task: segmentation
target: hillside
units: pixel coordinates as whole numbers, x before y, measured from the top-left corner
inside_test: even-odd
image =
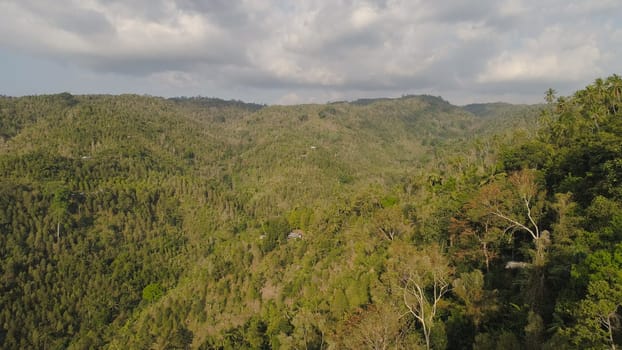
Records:
[[[0,267],[0,342],[3,348],[223,348],[361,348],[390,346],[397,348],[509,348],[541,344],[579,344],[593,346],[619,342],[620,333],[614,324],[599,339],[581,335],[599,326],[579,321],[594,316],[564,312],[563,306],[596,302],[610,308],[591,285],[605,283],[617,296],[620,279],[601,279],[600,261],[619,247],[619,155],[620,146],[618,77],[608,79],[599,100],[588,99],[583,91],[548,106],[515,106],[502,104],[454,106],[438,97],[426,96],[362,100],[321,105],[267,106],[207,98],[164,98],[130,95],[56,95],[0,98]],[[534,191],[526,208],[512,198],[526,187]],[[511,270],[503,268],[509,260],[527,261],[534,268]],[[583,111],[605,105],[596,125]],[[515,221],[513,225],[492,214],[491,207]],[[614,297],[611,320],[618,316]],[[622,263],[609,259],[607,267]]]

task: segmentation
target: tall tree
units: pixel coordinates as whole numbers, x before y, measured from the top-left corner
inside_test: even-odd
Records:
[[[60,229],[62,221],[65,219],[69,205],[69,199],[70,193],[68,189],[64,187],[59,187],[54,193],[51,204],[50,209],[52,217],[54,218],[57,224],[56,234],[57,242],[60,238]]]
[[[480,190],[479,194],[471,202],[472,208],[481,208],[491,217],[495,218],[496,224],[503,228],[504,232],[514,233],[520,231],[528,234],[534,245],[534,255],[531,262],[534,266],[544,266],[546,249],[550,242],[549,232],[541,229],[539,222],[543,213],[545,192],[538,181],[536,169],[524,169],[513,173],[506,179],[488,184]]]
[[[401,291],[403,303],[409,313],[416,319],[422,330],[424,336],[426,348],[430,349],[432,345],[431,337],[435,324],[441,301],[448,291],[451,284],[452,269],[438,246],[432,246],[425,250],[409,249],[405,247],[394,249],[393,268],[396,269],[398,281]]]

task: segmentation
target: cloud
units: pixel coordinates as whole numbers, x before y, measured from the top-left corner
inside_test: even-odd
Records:
[[[279,98],[276,102],[276,104],[281,105],[288,105],[299,104],[305,102],[300,96],[295,93],[289,93]]]
[[[481,83],[495,82],[530,81],[576,81],[596,76],[604,73],[599,69],[601,56],[596,40],[589,35],[577,32],[570,32],[557,26],[547,28],[536,38],[525,39],[518,47],[502,52],[488,61],[486,70],[479,75],[477,81]]]
[[[233,39],[227,30],[214,23],[205,15],[190,11],[185,11],[172,4],[167,5],[154,2],[155,6],[148,2],[144,8],[152,9],[147,12],[136,6],[128,6],[122,3],[86,1],[76,5],[70,1],[52,6],[39,6],[30,2],[8,2],[0,7],[5,15],[0,28],[5,32],[14,32],[16,35],[0,39],[3,45],[17,47],[23,50],[66,60],[70,60],[93,69],[109,72],[134,73],[138,75],[155,73],[182,68],[189,69],[193,63],[234,64],[240,61],[240,49],[233,44]]]
[[[527,88],[537,90],[538,97],[548,86],[567,93],[600,76],[622,71],[621,25],[616,15],[622,12],[622,3],[614,0],[589,1],[481,0],[468,2],[408,0],[312,0],[301,2],[278,0],[134,0],[60,0],[50,3],[40,0],[5,0],[0,3],[0,31],[11,34],[0,37],[0,49],[18,55],[27,54],[42,60],[62,63],[112,80],[117,77],[121,88],[133,79],[132,89],[141,83],[162,84],[158,91],[172,96],[181,91],[202,94],[209,85],[211,95],[238,93],[234,98],[268,99],[262,102],[291,101],[295,97],[307,101],[333,96],[355,98],[372,93],[388,96],[419,92],[439,94],[458,102],[487,98],[512,96],[517,101],[533,99]]]

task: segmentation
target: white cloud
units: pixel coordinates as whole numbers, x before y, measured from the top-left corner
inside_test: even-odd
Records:
[[[522,15],[527,14],[528,10],[524,1],[516,0],[506,0],[499,3],[499,15],[504,16],[518,16]]]
[[[559,25],[545,29],[538,38],[524,39],[522,45],[511,50],[504,51],[489,60],[485,71],[479,75],[477,81],[481,83],[496,82],[529,81],[529,80],[558,82],[583,80],[587,77],[595,76],[602,73],[598,67],[601,57],[601,53],[594,39],[587,35],[562,29]]]
[[[9,34],[0,37],[0,51],[27,54],[102,74],[115,73],[122,85],[133,79],[137,85],[146,81],[163,86],[158,90],[173,95],[178,91],[202,93],[201,88],[209,85],[214,96],[219,90],[249,95],[257,92],[275,102],[286,95],[320,98],[354,98],[371,93],[393,96],[414,91],[436,93],[462,100],[469,96],[494,96],[494,90],[502,97],[527,94],[526,90],[552,86],[562,90],[598,76],[622,71],[621,27],[618,14],[622,12],[622,2],[615,0],[582,1],[484,0],[457,3],[453,1],[369,0],[287,2],[282,0],[133,0],[59,0],[52,3],[41,0],[5,0],[0,2],[0,32]]]
[[[378,18],[378,14],[376,10],[369,6],[365,5],[355,9],[351,15],[350,20],[354,28],[360,29],[366,27],[372,23]]]
[[[276,104],[283,105],[290,105],[299,104],[305,102],[298,94],[294,93],[289,93],[279,98],[276,102]]]

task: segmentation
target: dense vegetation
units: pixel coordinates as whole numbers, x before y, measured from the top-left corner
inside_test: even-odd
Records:
[[[437,97],[421,96],[297,106],[265,106],[203,98],[165,99],[141,96],[75,96],[68,94],[0,99],[0,347],[5,348],[216,349],[323,348],[584,349],[616,348],[622,341],[622,79],[614,75],[570,96],[555,98],[551,90],[544,106],[519,106],[495,104],[456,107]]]

